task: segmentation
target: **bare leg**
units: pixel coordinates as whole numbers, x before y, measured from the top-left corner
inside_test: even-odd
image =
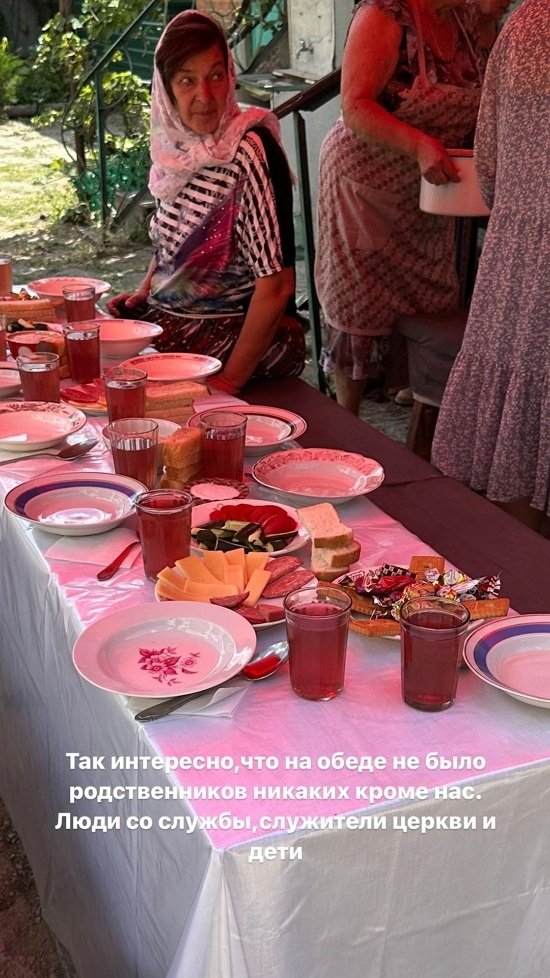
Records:
[[[538,532],[540,531],[544,514],[531,506],[529,498],[525,497],[509,502],[496,502],[495,504],[525,525]]]
[[[345,375],[341,370],[337,369],[334,372],[334,377],[337,403],[346,408],[354,414],[358,416],[362,397],[365,380],[353,380]]]

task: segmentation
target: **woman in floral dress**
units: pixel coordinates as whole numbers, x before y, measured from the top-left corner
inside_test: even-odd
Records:
[[[550,3],[546,0],[524,0],[502,30],[489,59],[476,134],[475,155],[483,197],[492,208],[462,349],[455,363],[442,404],[433,444],[433,462],[446,474],[463,481],[536,529],[550,508]]]
[[[342,71],[342,118],[333,126],[322,146],[320,164],[316,281],[325,323],[324,368],[334,373],[338,401],[357,414],[365,379],[380,370],[388,351],[391,328],[398,316],[422,311],[435,312],[456,306],[459,287],[455,268],[454,219],[421,213],[418,204],[421,174],[436,185],[458,179],[456,168],[445,147],[459,147],[473,137],[481,84],[480,61],[469,32],[472,9],[463,7],[463,0],[363,0],[357,6],[346,43]]]

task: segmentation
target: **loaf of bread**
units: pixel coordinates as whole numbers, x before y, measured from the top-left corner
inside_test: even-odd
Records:
[[[200,472],[202,457],[202,435],[200,430],[195,428],[181,428],[163,441],[164,476],[160,484],[166,488],[177,488],[186,483]]]
[[[31,297],[21,298],[19,293],[11,293],[11,294],[0,296],[0,315],[6,316],[8,322],[15,322],[21,318],[32,324],[39,322],[56,321],[56,315],[55,309],[49,300]]]
[[[340,521],[339,517],[333,505],[329,503],[323,503],[306,507],[302,507],[297,511],[300,521],[308,532],[315,548],[336,548],[350,546],[353,541],[353,530]]]

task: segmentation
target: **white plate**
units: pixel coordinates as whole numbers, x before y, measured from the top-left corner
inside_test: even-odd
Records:
[[[297,522],[298,528],[296,536],[284,549],[271,553],[269,557],[276,557],[286,555],[303,547],[309,540],[309,535],[299,520],[297,511],[293,508],[280,503],[276,503],[265,500],[261,500],[248,497],[241,500],[222,500],[195,505],[192,510],[192,523],[194,527],[198,526],[209,521],[211,512],[225,505],[238,505],[242,503],[253,506],[261,507],[270,506],[277,506]],[[200,548],[192,543],[192,549],[202,552]]]
[[[86,423],[86,416],[82,411],[65,404],[41,402],[8,401],[0,404],[0,448],[14,452],[39,451],[56,445],[82,428]]]
[[[101,318],[100,323],[100,346],[102,355],[107,358],[121,359],[134,356],[150,344],[152,339],[157,338],[163,333],[162,327],[156,324],[126,319],[119,319]]]
[[[289,495],[303,503],[330,502],[336,505],[350,500],[357,496],[373,491],[381,484],[384,478],[384,470],[378,462],[359,454],[330,449],[311,448],[277,452],[259,459],[252,468],[252,475],[257,482],[266,487]]]
[[[289,441],[300,437],[307,429],[307,424],[302,417],[292,412],[282,409],[256,405],[252,406],[239,405],[234,407],[235,412],[247,417],[245,449],[247,454],[262,454],[268,450],[277,448]],[[200,419],[204,411],[194,414],[189,420],[187,426],[198,427]],[[209,411],[218,410],[210,408]]]
[[[89,287],[94,287],[97,299],[111,289],[110,284],[105,281],[89,277],[49,277],[32,281],[28,284],[28,288],[34,291],[41,299],[49,299],[54,306],[60,306],[64,304],[63,288],[83,289]]]
[[[12,489],[5,498],[5,505],[11,513],[26,520],[43,531],[64,536],[86,536],[104,532],[117,526],[133,512],[135,496],[145,491],[145,487],[136,480],[123,476],[99,473],[83,473],[79,475],[54,478],[46,475],[32,479]]]
[[[13,395],[17,394],[21,387],[21,382],[19,372],[14,366],[13,362],[10,364],[3,361],[0,365],[0,398],[12,397]]]
[[[123,361],[122,366],[142,369],[147,372],[149,381],[156,382],[175,382],[189,380],[197,381],[218,372],[222,366],[221,361],[210,356],[188,353],[159,353],[155,354],[146,354]]]
[[[208,604],[181,601],[140,605],[105,617],[88,627],[77,640],[73,650],[73,661],[77,670],[87,680],[98,687],[131,696],[154,698],[206,690],[233,677],[250,661],[255,650],[256,636],[250,624],[230,610]]]
[[[479,627],[465,640],[463,655],[468,667],[482,680],[524,703],[550,709],[550,615],[519,615],[511,618],[494,619]]]

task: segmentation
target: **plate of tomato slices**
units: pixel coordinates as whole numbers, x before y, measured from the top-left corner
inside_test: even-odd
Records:
[[[309,541],[309,535],[298,519],[297,511],[292,507],[263,500],[247,499],[246,502],[210,502],[193,507],[191,544],[195,549],[228,551],[242,547],[246,552],[266,552],[277,556],[287,554],[299,549]]]

